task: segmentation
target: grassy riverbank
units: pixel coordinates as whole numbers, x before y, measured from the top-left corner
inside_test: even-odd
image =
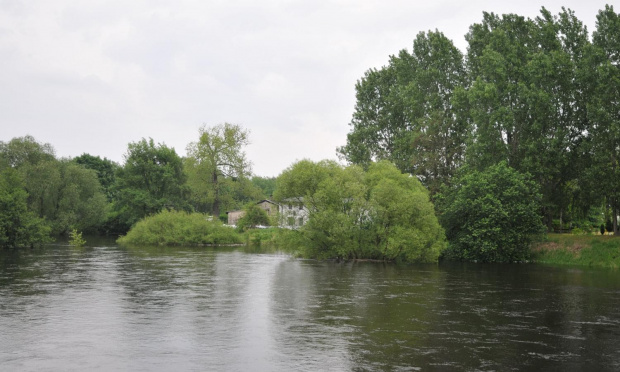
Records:
[[[546,240],[538,243],[535,243],[532,250],[533,258],[536,262],[553,264],[591,266],[614,268],[620,268],[620,238],[612,236],[591,235],[549,234]]]

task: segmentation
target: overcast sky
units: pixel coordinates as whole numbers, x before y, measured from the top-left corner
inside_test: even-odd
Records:
[[[575,11],[578,18],[586,24],[591,36],[598,10],[615,1],[579,0],[554,1],[362,0],[264,0],[260,1],[210,0],[0,0],[0,141],[30,134],[40,141],[52,144],[58,156],[73,157],[87,152],[122,163],[128,143],[150,137],[171,147],[184,157],[187,144],[198,139],[198,128],[204,124],[209,126],[224,122],[239,124],[251,131],[251,145],[246,149],[256,175],[275,176],[295,161],[305,158],[316,160],[336,158],[336,147],[345,144],[355,100],[355,83],[368,68],[385,66],[389,56],[404,48],[409,50],[418,32],[439,29],[465,53],[467,47],[464,38],[470,25],[481,21],[483,11],[517,14],[534,18],[543,5],[556,15],[563,5]]]

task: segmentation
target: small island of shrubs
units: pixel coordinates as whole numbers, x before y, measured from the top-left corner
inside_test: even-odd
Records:
[[[226,226],[220,221],[200,213],[191,213],[180,211],[171,211],[163,210],[136,223],[128,233],[117,240],[118,244],[129,245],[230,245],[243,243],[242,237],[233,229]]]

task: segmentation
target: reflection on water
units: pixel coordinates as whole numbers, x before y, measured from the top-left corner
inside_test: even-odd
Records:
[[[1,370],[201,370],[253,371],[380,370],[546,370],[620,370],[620,273],[612,271],[527,265],[429,265],[399,266],[365,262],[344,264],[293,259],[278,253],[259,254],[236,248],[153,248],[125,249],[103,240],[97,247],[75,248],[59,245],[37,250],[0,251],[0,361]]]

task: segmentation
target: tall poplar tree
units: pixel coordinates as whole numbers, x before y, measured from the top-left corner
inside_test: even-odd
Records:
[[[464,117],[459,115],[453,105],[454,92],[463,85],[467,79],[462,53],[439,31],[418,34],[413,43],[412,54],[403,49],[398,56],[392,56],[388,65],[379,70],[370,69],[356,85],[357,101],[351,124],[352,129],[347,138],[347,144],[338,150],[351,163],[366,166],[373,160],[388,160],[394,163],[401,171],[417,175],[433,193],[437,192],[440,185],[447,182],[463,161],[468,124]]]
[[[597,28],[593,35],[593,39],[595,58],[595,75],[597,84],[590,107],[590,116],[592,123],[590,130],[592,149],[595,186],[606,199],[611,211],[614,234],[619,236],[618,215],[620,211],[620,16],[614,11],[613,7],[608,5],[604,10],[599,11],[596,24]]]
[[[473,25],[467,37],[470,72],[475,79],[468,93],[475,130],[473,140],[468,152],[468,163],[478,170],[482,170],[501,161],[506,161],[509,166],[529,175],[540,185],[543,196],[542,210],[549,228],[554,218],[562,218],[564,212],[568,210],[576,179],[581,166],[580,147],[587,133],[587,123],[586,96],[588,91],[588,83],[581,72],[588,47],[588,38],[586,29],[570,10],[565,9],[556,17],[543,7],[540,16],[533,20],[513,14],[500,16],[485,12],[482,23]]]

